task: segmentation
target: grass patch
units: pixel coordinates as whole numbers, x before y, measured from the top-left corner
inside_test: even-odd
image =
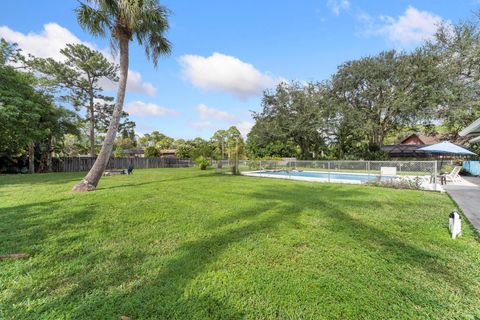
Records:
[[[338,318],[347,319],[437,319],[471,318],[480,317],[480,245],[471,228],[464,224],[462,237],[454,241],[448,235],[448,214],[455,206],[446,195],[429,192],[384,189],[365,186],[327,184],[222,175],[196,169],[152,169],[135,171],[134,175],[103,177],[96,193],[72,194],[70,190],[83,174],[56,174],[0,176],[0,254],[23,252],[33,254],[29,260],[0,260],[0,319],[118,319],[122,314],[137,319],[232,319],[239,318],[260,319]]]

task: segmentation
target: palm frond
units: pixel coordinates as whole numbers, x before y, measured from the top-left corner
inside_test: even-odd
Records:
[[[169,28],[168,17],[171,13],[169,9],[160,5],[158,0],[83,0],[92,5],[81,2],[76,11],[78,22],[83,28],[96,36],[104,36],[111,32],[110,41],[112,52],[116,52],[118,45],[118,37],[122,34],[132,40],[133,36],[144,48],[147,57],[156,67],[160,56],[170,54],[172,45],[165,35]]]
[[[84,3],[80,2],[80,5],[75,10],[78,22],[83,29],[89,31],[92,35],[97,36],[105,36],[111,28],[111,24],[108,16],[105,12],[92,7]]]
[[[132,0],[135,1],[140,1],[144,4],[140,9],[132,31],[140,45],[144,46],[147,58],[150,59],[156,67],[157,65],[159,57],[163,55],[167,55],[171,53],[172,44],[165,36],[166,31],[169,29],[168,17],[171,12],[166,7],[160,6],[157,0]]]
[[[148,38],[148,42],[143,44],[147,58],[152,61],[155,67],[157,66],[160,56],[167,55],[171,54],[172,45],[170,41],[164,36],[160,33],[150,33]]]

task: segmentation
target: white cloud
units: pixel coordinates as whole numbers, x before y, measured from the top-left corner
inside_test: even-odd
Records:
[[[195,107],[195,108],[197,112],[200,116],[200,118],[204,120],[215,119],[226,121],[231,121],[235,119],[235,116],[232,115],[224,111],[210,107],[204,104],[200,104]]]
[[[331,10],[334,15],[338,16],[342,10],[348,10],[350,7],[350,2],[347,0],[328,0],[326,5]]]
[[[243,121],[236,124],[235,125],[240,132],[245,138],[247,135],[251,130],[254,124],[251,122],[247,121]]]
[[[50,57],[61,61],[63,57],[60,53],[60,49],[63,49],[67,43],[72,43],[76,44],[81,43],[91,48],[95,47],[93,44],[82,41],[67,29],[55,23],[48,23],[43,26],[43,30],[39,33],[31,32],[27,34],[12,30],[7,26],[0,26],[0,37],[4,38],[8,41],[17,43],[24,53],[33,55],[37,57],[44,58]]]
[[[254,66],[234,57],[215,52],[211,56],[207,57],[196,55],[185,55],[180,57],[184,77],[194,85],[203,89],[228,92],[237,96],[242,99],[261,94],[263,90],[274,85],[282,80],[274,79],[269,75],[258,71]]]
[[[148,82],[144,82],[140,73],[136,71],[129,69],[127,81],[127,90],[134,93],[145,94],[149,96],[155,96],[157,90],[152,84]],[[118,84],[108,79],[105,78],[100,81],[100,85],[104,90],[109,91],[116,91]]]
[[[151,103],[147,103],[140,101],[133,101],[126,104],[125,111],[132,115],[140,116],[145,117],[150,116],[159,117],[171,115],[178,115],[179,113],[174,110],[167,108]]]
[[[219,129],[228,127],[232,126],[236,126],[243,136],[247,137],[246,136],[250,131],[253,126],[253,123],[249,121],[238,121],[235,116],[227,112],[217,109],[208,106],[204,104],[200,104],[195,107],[196,112],[199,114],[199,120],[189,124],[192,128],[200,130],[207,129]]]
[[[364,25],[364,30],[361,32],[366,35],[382,35],[387,37],[387,39],[396,44],[403,46],[408,46],[418,44],[424,41],[432,39],[439,25],[442,21],[441,17],[427,11],[420,11],[411,6],[406,9],[404,14],[396,18],[388,16],[380,16],[377,20],[365,14],[359,15],[358,18]]]
[[[94,44],[87,42],[81,40],[66,28],[61,26],[56,23],[48,23],[43,26],[43,30],[39,33],[31,32],[26,34],[13,30],[7,26],[0,26],[0,36],[11,42],[17,43],[25,54],[30,54],[37,57],[44,58],[51,58],[62,61],[64,57],[60,52],[61,49],[65,48],[66,44],[83,44],[93,49],[101,51],[105,55],[107,59],[113,62],[114,60],[108,49],[99,49]],[[130,69],[128,78],[127,87],[128,92],[132,92],[154,96],[156,93],[156,88],[150,83],[143,81],[140,73]],[[103,79],[100,83],[106,91],[111,91],[116,90],[117,86],[116,84],[107,79]]]

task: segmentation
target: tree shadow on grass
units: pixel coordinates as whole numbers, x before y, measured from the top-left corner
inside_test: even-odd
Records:
[[[48,186],[79,182],[88,172],[54,172],[52,173],[24,174],[6,175],[2,175],[0,181],[0,188],[4,187],[20,185],[44,185]],[[185,175],[185,173],[180,171],[174,173],[180,173],[179,178],[172,178],[172,171],[168,171],[163,175],[159,175],[160,180],[154,182],[165,181],[171,181],[200,178],[205,177],[220,176],[212,171],[203,172],[193,175],[189,174]],[[126,177],[126,175],[115,175],[108,177],[102,177],[98,189],[107,189],[112,187],[101,188],[101,184],[107,179],[114,179],[117,177]],[[137,178],[139,175],[134,172],[133,175],[127,177]],[[158,168],[158,170],[162,170],[166,168]],[[144,169],[147,170],[155,170],[153,169]],[[167,177],[169,179],[163,179]]]
[[[260,221],[247,221],[241,226],[234,226],[229,229],[198,240],[185,242],[174,251],[170,260],[157,271],[153,272],[149,275],[137,273],[142,264],[155,262],[155,256],[148,256],[143,252],[137,252],[134,256],[118,257],[109,264],[110,269],[102,273],[102,279],[96,279],[98,273],[89,270],[82,270],[83,275],[77,279],[76,288],[64,296],[42,306],[41,310],[36,310],[36,316],[40,315],[44,312],[70,304],[74,302],[75,307],[68,316],[72,318],[116,318],[122,315],[127,315],[135,319],[145,318],[160,319],[190,319],[194,318],[223,319],[238,319],[244,316],[241,311],[235,309],[228,301],[213,296],[207,292],[197,292],[186,295],[185,289],[191,281],[213,262],[231,245],[253,236],[258,236],[263,233],[275,229],[280,222],[294,218],[299,208],[283,208],[282,212],[288,211],[290,213],[272,213],[263,218],[262,213],[276,204],[270,203],[235,214],[241,219],[242,215],[246,219],[253,216],[261,217]],[[92,258],[91,264],[102,264],[106,260]],[[105,254],[96,252],[97,257]],[[95,267],[88,265],[88,269]]]
[[[31,277],[39,277],[37,270],[45,270],[45,266],[53,266],[72,259],[83,249],[78,244],[84,243],[88,234],[87,230],[79,231],[79,227],[85,227],[95,214],[93,207],[79,208],[71,208],[69,212],[65,212],[64,199],[55,200],[18,205],[0,209],[0,254],[16,253],[21,252],[30,254],[32,256],[25,260],[8,260],[0,261],[0,269],[7,270],[14,270],[18,276],[12,284],[13,288],[5,287],[9,292],[0,301],[0,315],[10,318],[29,318],[25,309],[20,312],[25,312],[21,317],[17,314],[8,316],[8,312],[14,311],[13,305],[41,296],[41,292],[46,293],[56,287],[51,284],[51,279],[55,280],[57,288],[62,287],[58,284],[64,280],[59,277],[43,276],[43,281],[36,282]],[[26,276],[36,286],[28,288],[20,279],[25,279]]]
[[[59,209],[64,208],[64,203],[67,199],[55,200],[24,204],[8,207],[0,208],[0,232],[1,252],[25,252],[34,255],[37,247],[51,235],[60,233],[63,230],[76,227],[80,224],[87,223],[94,214],[95,203],[87,208],[72,208],[70,212],[66,213]]]
[[[48,186],[65,184],[69,182],[73,182],[81,179],[85,173],[73,172],[69,173],[46,173],[18,175],[6,175],[4,180],[0,182],[0,188],[4,187],[22,185],[46,185]]]
[[[160,284],[161,291],[160,296],[168,296],[172,305],[165,304],[160,301],[153,315],[161,317],[182,319],[193,318],[227,319],[240,318],[244,315],[239,311],[235,311],[232,307],[228,307],[228,302],[219,300],[207,295],[195,294],[185,297],[184,291],[189,282],[202,272],[233,244],[241,242],[249,237],[258,237],[264,234],[275,230],[278,224],[295,218],[298,208],[282,208],[282,212],[288,211],[288,213],[279,213],[264,215],[267,210],[277,207],[273,202],[245,211],[241,211],[235,215],[243,222],[240,226],[236,225],[224,231],[204,239],[187,242],[176,250],[178,257],[170,260],[157,277],[149,280],[124,297],[126,299],[139,300],[135,297],[145,296],[144,287],[158,288]],[[141,309],[133,307],[132,312],[139,317],[143,317]],[[154,302],[158,297],[148,295]],[[216,303],[211,305],[212,299]],[[252,221],[252,217],[258,218]]]
[[[298,223],[299,214],[307,210],[317,212],[334,222],[326,226],[330,231],[354,238],[371,250],[380,250],[382,254],[394,260],[400,267],[408,265],[427,271],[432,277],[439,276],[444,280],[458,284],[453,272],[445,268],[439,257],[433,253],[410,244],[398,237],[353,217],[337,202],[348,201],[350,208],[357,207],[363,208],[372,206],[371,199],[361,200],[366,191],[356,188],[326,187],[323,191],[306,185],[297,184],[293,186],[279,185],[277,187],[263,186],[254,191],[234,192],[229,193],[255,198],[257,203],[245,209],[214,220],[208,227],[212,234],[196,240],[185,242],[171,252],[168,260],[156,260],[155,254],[147,254],[145,249],[140,248],[132,253],[115,250],[111,251],[99,250],[87,252],[82,256],[63,256],[66,264],[75,260],[81,265],[78,274],[71,275],[75,280],[75,287],[61,296],[43,304],[39,309],[26,312],[25,315],[36,318],[48,315],[53,310],[62,310],[71,318],[117,318],[122,315],[130,316],[134,319],[144,318],[187,319],[198,318],[221,319],[233,319],[242,318],[248,315],[228,301],[228,297],[220,298],[206,291],[186,293],[186,288],[230,247],[252,237],[260,237],[265,234],[276,230],[279,224],[289,223],[293,226]],[[32,298],[19,292],[6,303],[17,303],[25,298]],[[59,286],[62,282],[53,280],[47,282],[49,290]],[[46,222],[50,231],[61,227],[58,222]],[[79,218],[78,223],[83,223],[88,218],[72,216],[72,222]],[[66,237],[64,241],[82,241],[81,238],[70,239]],[[141,268],[146,266],[153,266],[151,270]],[[26,208],[18,208],[18,213]],[[42,204],[44,213],[46,204]],[[40,238],[46,238],[45,233]],[[27,224],[24,228],[32,227]]]
[[[323,207],[322,215],[334,222],[326,226],[330,231],[343,234],[347,237],[353,238],[367,248],[373,251],[381,251],[380,256],[387,257],[394,260],[398,266],[411,266],[426,271],[432,277],[436,277],[448,283],[453,287],[460,287],[467,289],[458,272],[447,266],[445,259],[436,252],[424,249],[409,243],[408,240],[393,233],[389,233],[359,219],[354,217],[343,208],[342,202],[348,203],[347,208],[358,210],[373,208],[378,209],[381,204],[368,197],[361,197],[367,193],[359,189],[354,191],[350,188],[346,189],[341,188],[329,190],[324,196],[315,189],[305,186],[297,185],[294,192],[282,186],[274,189],[265,188],[260,192],[251,195],[268,202],[278,199],[281,192],[281,201],[292,207],[299,206],[301,211],[308,209],[318,210]],[[392,202],[384,202],[383,206],[389,210],[399,204]],[[299,202],[298,193],[312,200],[307,202]],[[405,192],[400,189],[396,192]]]
[[[205,175],[189,176],[183,176],[175,178],[161,179],[152,181],[148,181],[135,183],[121,183],[117,185],[109,186],[104,186],[100,185],[97,189],[97,191],[104,190],[120,189],[136,187],[148,185],[150,185],[168,183],[179,181],[190,180],[194,180],[206,178],[210,178],[215,174],[203,174]]]

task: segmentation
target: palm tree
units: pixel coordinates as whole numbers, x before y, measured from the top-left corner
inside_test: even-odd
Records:
[[[168,20],[169,10],[159,4],[158,0],[87,0],[87,4],[82,1],[76,11],[77,19],[82,28],[95,36],[109,36],[112,49],[119,52],[120,64],[120,73],[116,101],[111,121],[100,152],[92,168],[81,182],[73,187],[73,192],[94,191],[106,167],[110,157],[118,128],[124,102],[129,64],[129,42],[135,39],[145,48],[146,56],[157,66],[158,58],[162,55],[170,54],[171,45],[164,35],[169,27]]]

